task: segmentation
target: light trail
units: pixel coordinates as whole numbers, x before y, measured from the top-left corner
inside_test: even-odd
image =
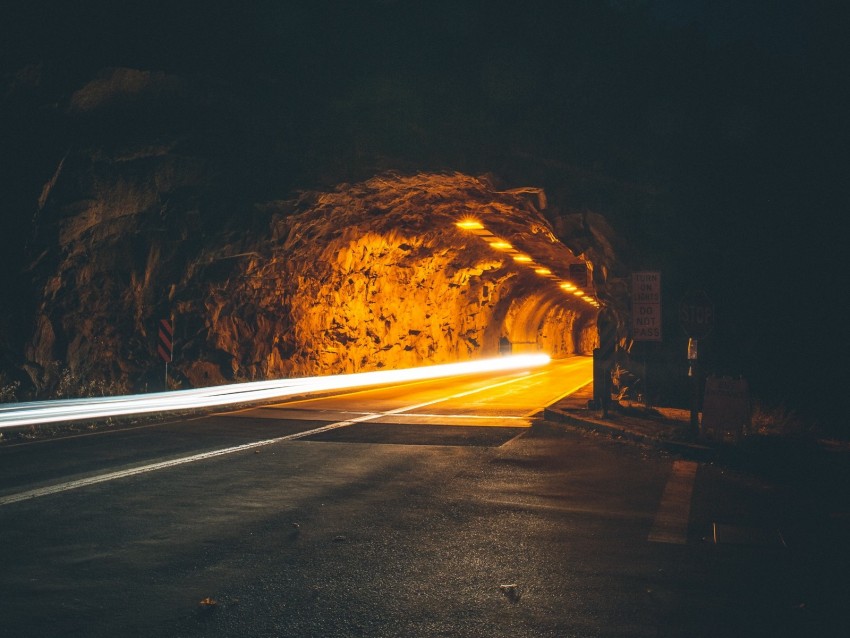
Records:
[[[0,407],[0,429],[81,420],[220,407],[244,403],[261,402],[298,395],[387,384],[455,376],[524,369],[545,365],[551,360],[547,354],[506,356],[469,362],[429,366],[400,370],[371,372],[318,377],[251,382],[188,390],[135,395],[43,401],[13,404]]]
[[[320,427],[283,436],[200,453],[168,460],[87,477],[12,494],[0,497],[0,507],[34,498],[56,494],[71,490],[187,464],[276,444],[305,438],[333,430],[378,419],[384,416],[404,414],[421,408],[482,392],[518,382],[523,379],[523,375],[481,387],[384,412],[368,413],[350,419],[328,424]]]

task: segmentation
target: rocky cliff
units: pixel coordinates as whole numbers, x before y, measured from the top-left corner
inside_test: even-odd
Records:
[[[45,391],[63,367],[81,379],[99,379],[128,390],[161,386],[162,362],[157,358],[156,328],[161,318],[174,319],[175,332],[172,377],[179,384],[198,386],[234,380],[349,372],[419,365],[496,355],[507,339],[515,351],[544,350],[556,356],[591,351],[595,341],[595,308],[560,289],[554,277],[568,278],[570,264],[587,264],[598,280],[606,271],[601,255],[597,270],[557,239],[546,216],[546,194],[536,188],[499,189],[487,178],[454,173],[380,174],[365,181],[325,191],[306,191],[291,200],[256,203],[231,185],[246,179],[220,122],[211,123],[217,111],[175,77],[125,69],[111,69],[72,94],[67,113],[85,134],[62,158],[39,197],[29,271],[35,293],[32,334],[24,349],[25,367],[36,388]],[[554,273],[546,278],[456,224],[471,217]],[[583,241],[572,223],[566,225],[575,241]]]
[[[159,369],[154,331],[159,318],[173,317],[175,324],[175,374],[190,385],[216,384],[227,380],[351,372],[387,367],[403,367],[497,355],[501,337],[510,340],[516,350],[546,350],[556,356],[588,351],[594,345],[591,308],[473,235],[456,227],[458,220],[474,215],[555,270],[578,261],[555,237],[525,192],[497,192],[485,180],[457,174],[382,175],[360,184],[339,186],[334,192],[305,192],[299,200],[261,204],[215,234],[206,233],[196,213],[157,204],[191,180],[195,188],[201,182],[191,163],[163,152],[152,161],[156,170],[131,177],[133,163],[152,159],[137,158],[127,164],[84,162],[85,170],[73,170],[77,186],[82,173],[89,177],[77,199],[63,202],[53,214],[56,245],[46,250],[35,267],[43,276],[42,299],[27,356],[32,376],[44,385],[53,361],[63,361],[82,378],[101,375],[135,386]],[[70,170],[66,164],[56,173],[43,199],[50,201]]]

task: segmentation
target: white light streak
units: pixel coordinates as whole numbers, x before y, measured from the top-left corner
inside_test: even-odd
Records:
[[[34,498],[56,494],[75,489],[165,469],[279,443],[305,438],[321,433],[373,420],[387,416],[398,415],[425,407],[478,393],[485,392],[495,388],[515,383],[528,378],[527,373],[483,387],[479,387],[459,393],[396,409],[385,412],[367,413],[351,419],[328,424],[320,427],[271,439],[267,439],[149,464],[124,469],[7,495],[0,497],[0,507]]]
[[[319,377],[251,382],[188,390],[123,396],[73,399],[0,405],[0,429],[81,420],[230,406],[238,404],[260,402],[315,393],[454,376],[523,369],[545,365],[551,360],[546,354],[506,356],[461,363],[446,364],[405,369]]]

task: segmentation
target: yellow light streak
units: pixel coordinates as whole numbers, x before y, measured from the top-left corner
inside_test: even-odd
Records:
[[[456,226],[462,229],[467,230],[479,230],[484,228],[482,223],[474,219],[465,219],[456,223]]]
[[[520,254],[522,255],[517,255],[513,257],[515,261],[523,263],[527,263],[532,262],[532,258],[527,255],[526,255]]]
[[[572,284],[568,282],[560,283],[560,287],[568,291],[572,291],[576,289],[576,287]]]
[[[500,241],[490,242],[490,247],[500,250],[509,250],[513,248],[511,244],[507,242],[499,240]]]
[[[547,268],[535,268],[535,273],[542,275],[549,275],[551,274],[551,270]]]

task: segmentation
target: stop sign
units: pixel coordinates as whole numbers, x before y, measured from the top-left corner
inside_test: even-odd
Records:
[[[714,326],[715,317],[714,306],[707,294],[701,290],[695,290],[687,293],[682,300],[679,307],[679,313],[681,325],[689,337],[695,339],[705,338],[710,333]]]

